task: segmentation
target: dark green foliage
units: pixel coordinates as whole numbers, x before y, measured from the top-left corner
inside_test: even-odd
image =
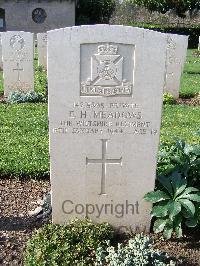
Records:
[[[76,9],[76,23],[77,25],[86,24],[91,24],[108,23],[111,15],[114,10],[115,6],[115,0],[79,0]]]
[[[200,145],[192,145],[187,144],[183,141],[178,141],[173,145],[161,145],[160,152],[159,151],[157,170],[158,174],[158,178],[156,181],[156,191],[147,193],[144,198],[148,201],[154,203],[154,206],[152,210],[152,216],[156,217],[153,230],[156,233],[162,232],[166,238],[170,238],[174,231],[178,237],[182,237],[182,228],[183,224],[189,227],[196,227],[200,222]]]
[[[144,198],[147,201],[154,203],[154,206],[151,213],[153,217],[157,217],[156,218],[153,229],[155,233],[163,232],[164,237],[168,239],[171,238],[173,232],[175,232],[178,238],[182,236],[182,225],[184,224],[189,227],[193,227],[197,226],[200,220],[200,215],[199,217],[200,209],[200,193],[199,189],[193,187],[189,187],[187,184],[186,178],[183,178],[180,173],[174,172],[169,176],[160,176],[158,180],[161,190],[158,190],[147,193]]]
[[[136,23],[132,22],[128,24],[131,26],[132,26],[145,28],[158,31],[164,33],[169,33],[176,34],[185,35],[189,36],[189,39],[188,48],[193,49],[197,48],[199,40],[200,33],[200,29],[199,25],[194,25],[186,27],[184,27],[164,25],[141,23]]]
[[[162,144],[160,148],[160,150],[158,158],[158,163],[157,167],[158,175],[162,174],[163,175],[169,176],[173,174],[175,172],[179,172],[183,178],[186,178],[188,184],[194,186],[198,188],[200,188],[200,145],[197,144],[195,145],[188,144],[183,141],[178,141],[173,145],[166,145]]]
[[[139,5],[139,6],[143,6],[150,10],[151,11],[157,11],[162,13],[166,13],[168,10],[173,9],[175,10],[178,16],[183,17],[185,16],[185,12],[188,11],[190,11],[191,15],[193,11],[200,8],[200,1],[198,0],[127,0],[127,2],[128,2]]]
[[[58,225],[53,225],[49,224],[40,229],[28,242],[26,250],[24,256],[25,266],[50,266],[63,265],[67,266],[78,265],[86,266],[90,265],[94,265],[94,261],[96,260],[95,254],[95,250],[100,246],[105,246],[107,239],[113,239],[113,230],[111,226],[105,223],[103,224],[95,224],[88,220],[76,220],[69,223],[64,226]]]

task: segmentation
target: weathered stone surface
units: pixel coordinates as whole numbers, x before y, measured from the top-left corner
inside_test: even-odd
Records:
[[[117,228],[122,228],[135,230],[137,228],[149,230],[151,205],[143,200],[145,193],[154,189],[156,166],[156,157],[159,141],[163,89],[164,85],[167,40],[166,35],[152,31],[137,28],[122,26],[97,25],[66,28],[48,32],[48,66],[49,100],[50,146],[53,223],[63,223],[74,217],[82,218],[86,216],[97,222],[107,221]]]
[[[0,35],[0,70],[4,69],[3,68],[3,64],[2,55],[2,49],[1,36],[1,32]]]
[[[179,35],[173,34],[167,34],[168,36],[167,56],[166,69],[166,83],[164,91],[169,93],[172,94],[175,98],[179,98],[179,94],[180,82],[181,76],[186,58],[187,53],[188,41],[188,36]]]
[[[37,42],[38,58],[38,64],[44,66],[46,69],[47,65],[47,33],[38,33],[37,36]]]
[[[34,55],[33,34],[26,32],[7,32],[2,34],[2,44],[3,66],[4,88],[4,95],[7,96],[12,92],[17,91],[29,92],[28,91],[34,90],[34,70],[33,65]]]

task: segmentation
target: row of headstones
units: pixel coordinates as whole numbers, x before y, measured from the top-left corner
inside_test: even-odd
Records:
[[[4,96],[7,97],[11,93],[17,91],[28,92],[34,90],[34,60],[35,46],[37,46],[38,58],[38,64],[43,66],[45,69],[47,66],[47,33],[38,33],[36,41],[33,33],[25,32],[19,32],[9,32],[1,33],[0,58],[0,68],[3,69],[4,92]]]
[[[34,89],[34,71],[33,67],[34,47],[34,36],[32,33],[22,32],[7,32],[2,34],[2,55],[4,79],[4,95],[7,96],[14,91],[22,91],[27,92]],[[171,93],[175,98],[179,98],[179,93],[180,81],[181,75],[185,61],[188,43],[188,37],[184,36],[171,34],[167,34],[166,36],[168,43],[167,55],[166,62],[166,79],[164,91]],[[46,69],[47,65],[47,33],[38,33],[37,36],[37,47],[39,64],[43,65]]]

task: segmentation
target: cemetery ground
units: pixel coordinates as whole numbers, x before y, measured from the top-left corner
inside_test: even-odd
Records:
[[[22,265],[24,249],[34,230],[39,228],[45,223],[50,223],[50,216],[48,221],[29,216],[28,212],[35,209],[38,205],[38,201],[50,190],[49,171],[48,142],[48,125],[47,102],[11,104],[5,103],[3,97],[2,73],[1,72],[0,92],[1,96],[0,111],[0,136],[1,140],[0,151],[0,252],[0,265]],[[163,108],[163,114],[161,132],[161,143],[168,143],[165,145],[173,145],[177,139],[181,139],[193,145],[199,144],[200,138],[199,134],[200,106],[199,94],[200,88],[200,57],[194,56],[194,50],[189,50],[181,82],[180,99],[175,103],[170,103],[171,99],[165,98],[166,103]],[[150,234],[155,242],[155,247],[166,252],[171,256],[178,260],[178,265],[200,265],[200,238],[199,227],[194,229],[185,229],[183,238],[178,239],[175,237],[169,240],[165,240],[162,235]],[[35,85],[36,90],[46,95],[46,80],[45,73],[41,69],[37,67]]]

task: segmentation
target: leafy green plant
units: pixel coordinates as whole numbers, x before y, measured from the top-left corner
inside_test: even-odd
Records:
[[[174,230],[178,238],[182,236],[182,223],[189,227],[194,227],[198,225],[199,219],[199,213],[200,191],[196,188],[187,186],[186,179],[182,178],[179,172],[175,172],[169,177],[164,177],[166,176],[159,177],[159,182],[163,190],[158,190],[151,192],[147,193],[143,198],[147,201],[155,204],[153,208],[151,213],[152,217],[156,217],[153,229],[155,233],[159,233],[163,231],[164,238],[170,239]]]
[[[127,244],[123,245],[119,243],[117,249],[110,245],[109,240],[107,243],[108,246],[106,250],[100,246],[96,252],[96,266],[104,266],[102,265],[111,266],[138,266],[151,265],[160,266],[175,265],[175,262],[171,261],[166,253],[160,252],[153,248],[153,243],[148,236],[144,236],[139,234],[134,237],[134,238],[129,240]]]
[[[17,103],[23,103],[28,102],[32,103],[45,102],[46,100],[46,99],[42,93],[31,91],[27,93],[22,92],[18,91],[15,91],[10,93],[7,99],[7,102],[12,104]]]
[[[182,175],[181,176],[186,178],[187,182],[190,186],[194,186],[200,188],[200,146],[199,144],[191,145],[193,144],[188,144],[185,142],[180,140],[175,143],[176,144],[170,145],[162,144],[160,148],[158,159],[157,169],[158,175],[160,174],[165,175],[169,175],[173,173],[174,172],[178,172]]]
[[[172,97],[174,96],[169,93],[165,92],[163,95],[163,104],[174,104],[176,102],[174,97]]]
[[[107,223],[99,224],[95,224],[89,220],[75,220],[63,226],[50,224],[46,225],[42,228],[29,240],[25,251],[24,258],[24,262],[25,266],[29,266],[60,265],[70,266],[75,265],[80,265],[85,266],[90,265],[94,265],[95,259],[95,251],[100,245],[104,246],[106,243],[106,239],[113,239],[113,230],[111,226]]]

